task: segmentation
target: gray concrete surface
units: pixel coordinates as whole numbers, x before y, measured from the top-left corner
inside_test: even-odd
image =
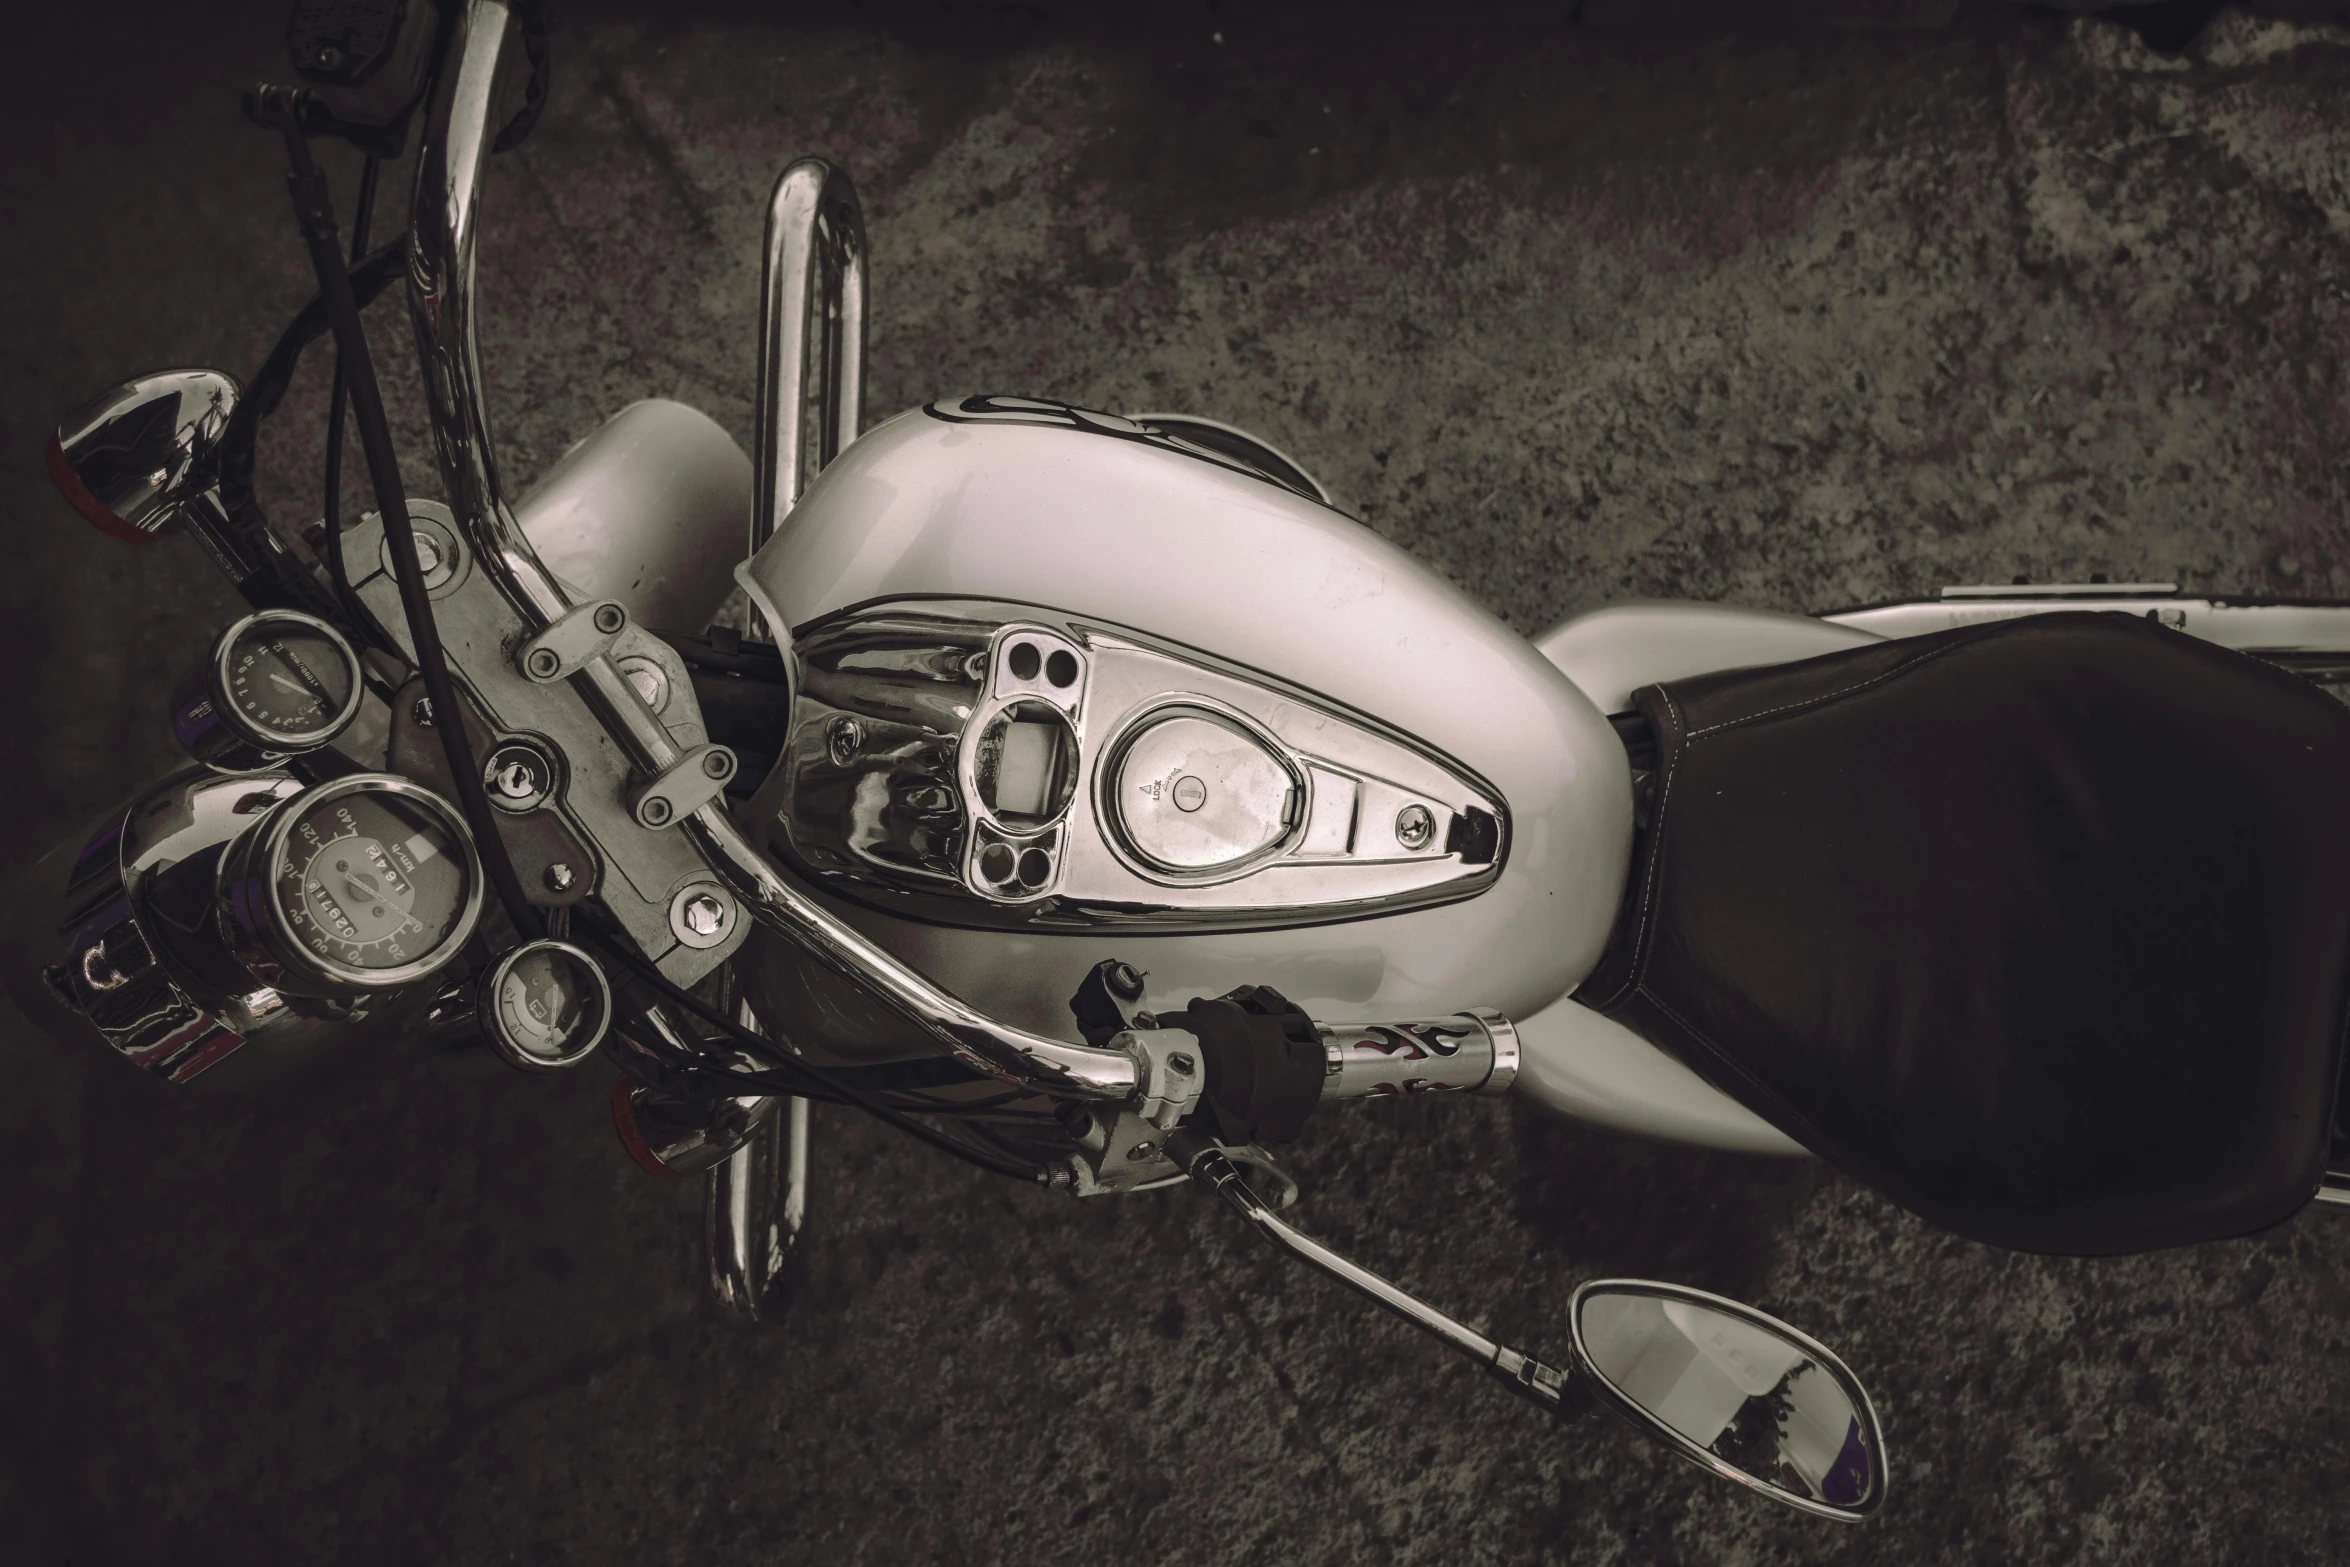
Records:
[[[1396,8],[1351,25],[1171,8],[1115,33],[981,8],[767,18],[754,6],[575,7],[545,128],[490,181],[484,343],[508,465],[522,478],[631,397],[681,396],[747,435],[760,202],[784,160],[818,151],[854,169],[873,223],[873,411],[953,390],[1035,391],[1103,407],[1186,407],[1263,428],[1367,518],[1527,630],[1616,597],[1669,594],[1809,611],[2009,576],[2175,578],[2195,588],[2350,595],[2342,370],[2350,260],[2350,53],[2342,36],[2228,15],[2186,56],[2160,58],[2109,24],[1971,7],[1920,31],[1655,35]],[[1186,1193],[1091,1206],[994,1182],[837,1114],[820,1114],[812,1244],[789,1322],[750,1334],[714,1322],[692,1284],[697,1192],[636,1173],[610,1136],[600,1070],[543,1082],[417,1050],[252,1101],[171,1092],[7,1020],[0,1041],[10,1104],[0,1168],[0,1559],[15,1563],[1219,1563],[2322,1562],[2350,1559],[2350,1214],[2313,1210],[2261,1236],[2131,1260],[2042,1260],[1960,1243],[1816,1168],[1650,1147],[1494,1105],[1370,1105],[1324,1117],[1297,1151],[1310,1228],[1501,1333],[1556,1345],[1566,1291],[1599,1272],[1661,1274],[1753,1299],[1836,1343],[1877,1389],[1896,1466],[1886,1515],[1857,1531],[1770,1511],[1597,1424],[1555,1431],[1422,1341],[1284,1266]],[[277,69],[277,5],[46,11],[5,62],[0,388],[7,804],[25,855],[167,763],[162,686],[233,605],[190,543],[115,547],[47,492],[38,446],[57,409],[136,369],[186,361],[248,371],[305,287],[268,139],[237,120],[235,88]],[[264,455],[267,494],[309,507],[324,375],[313,367]]]

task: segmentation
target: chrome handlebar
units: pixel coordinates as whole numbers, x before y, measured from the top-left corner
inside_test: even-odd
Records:
[[[574,607],[504,503],[486,418],[476,330],[475,259],[480,185],[492,141],[496,80],[514,23],[504,0],[469,0],[456,19],[447,60],[428,107],[419,158],[411,234],[409,297],[438,461],[458,525],[531,634],[542,630]],[[756,526],[773,524],[797,497],[808,458],[852,434],[862,381],[863,235],[853,192],[842,177],[801,164],[785,172],[771,204],[762,317]],[[685,830],[753,915],[898,1012],[968,1065],[1012,1083],[1068,1097],[1123,1101],[1136,1094],[1143,1067],[1131,1056],[1031,1033],[982,1015],[832,915],[781,874],[714,800],[689,816]],[[608,654],[598,653],[573,676],[632,763],[657,776],[677,762],[681,751]],[[814,453],[804,438],[806,360],[813,345],[831,385]]]

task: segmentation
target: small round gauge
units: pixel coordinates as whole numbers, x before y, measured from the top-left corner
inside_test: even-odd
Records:
[[[331,742],[356,715],[362,695],[358,660],[349,643],[329,623],[299,611],[276,609],[253,614],[229,627],[216,642],[212,664],[214,702],[222,720],[248,742],[275,752],[292,753],[315,749]]]
[[[484,1030],[504,1060],[529,1070],[554,1070],[577,1064],[593,1052],[604,1036],[611,1012],[611,991],[600,966],[582,949],[557,939],[530,942],[506,954],[492,969],[481,986],[478,1005]]]
[[[331,995],[391,987],[423,977],[449,960],[470,935],[483,907],[484,878],[477,852],[457,810],[431,792],[395,775],[357,774],[299,793],[273,809],[233,849],[223,877],[223,914],[252,953],[246,962],[264,982],[294,993]]]

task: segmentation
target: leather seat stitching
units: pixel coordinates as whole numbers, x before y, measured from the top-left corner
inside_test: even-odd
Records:
[[[1703,730],[1690,732],[1685,738],[1683,750],[1701,738],[1772,717],[1831,702],[1920,669],[1934,661],[1979,645],[1975,643],[1947,645],[1911,659],[1873,677],[1842,688],[1760,712],[1722,721]]]

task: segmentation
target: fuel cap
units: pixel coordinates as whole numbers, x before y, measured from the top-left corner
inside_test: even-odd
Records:
[[[1111,771],[1109,815],[1125,846],[1147,865],[1182,876],[1198,876],[1244,865],[1279,846],[1294,824],[1301,793],[1297,779],[1284,758],[1238,724],[1204,709],[1178,708],[1151,715],[1119,745]]]

